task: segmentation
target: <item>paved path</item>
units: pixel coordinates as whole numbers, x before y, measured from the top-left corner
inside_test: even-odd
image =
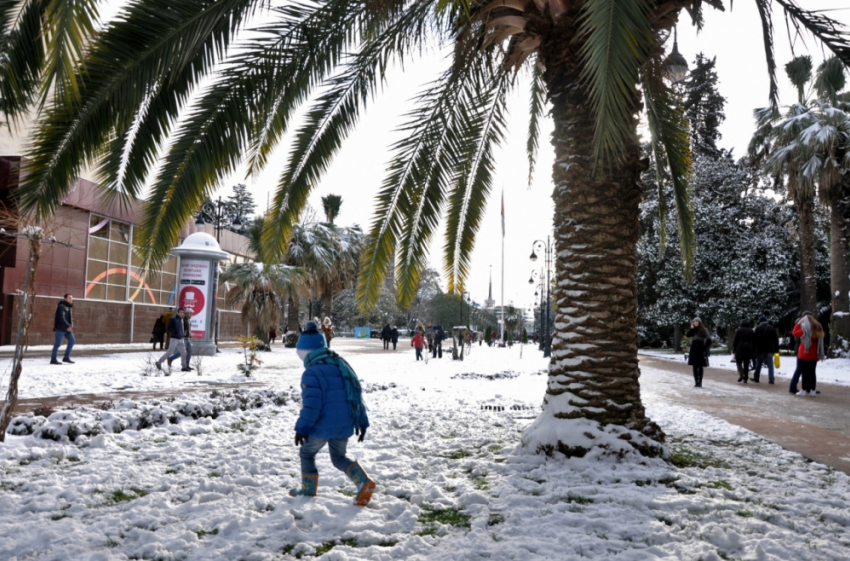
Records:
[[[816,397],[797,397],[788,392],[789,379],[778,378],[775,385],[767,385],[767,374],[763,371],[760,384],[737,384],[737,372],[730,370],[706,368],[702,389],[694,388],[691,367],[681,363],[640,355],[640,366],[676,373],[675,377],[642,376],[641,387],[646,399],[660,399],[667,403],[677,403],[700,410],[752,431],[790,450],[795,451],[811,459],[850,474],[850,387],[818,383],[821,394]]]

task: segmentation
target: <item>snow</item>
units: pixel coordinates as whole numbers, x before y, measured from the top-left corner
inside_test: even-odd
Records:
[[[112,409],[83,408],[54,414],[44,423],[109,420],[125,429],[70,441],[8,435],[0,450],[0,559],[94,559],[266,560],[314,556],[327,560],[528,559],[745,559],[790,560],[843,559],[850,557],[850,489],[847,476],[782,449],[748,431],[695,410],[663,403],[651,388],[673,374],[644,367],[641,386],[648,414],[668,433],[667,447],[681,468],[659,461],[601,461],[591,456],[566,460],[529,453],[520,445],[521,434],[537,418],[548,379],[546,361],[536,352],[475,346],[464,362],[441,359],[416,363],[411,350],[382,352],[380,342],[335,340],[335,344],[363,379],[372,426],[364,443],[349,440],[349,451],[379,484],[369,508],[351,506],[353,485],[331,466],[326,451],[319,454],[319,496],[313,499],[288,497],[287,490],[298,484],[299,464],[292,432],[299,408],[288,392],[299,383],[301,368],[293,350],[278,348],[261,356],[265,362],[255,377],[266,389],[247,388],[238,394],[220,385],[216,396],[198,390],[198,380],[239,386],[245,377],[235,376],[236,350],[205,359],[203,375],[142,376],[139,367],[147,353],[84,358],[72,367],[52,367],[43,359],[25,360],[21,398],[112,390],[123,383],[137,390],[186,390],[180,399],[119,400]],[[157,408],[174,420],[141,428],[134,420]],[[209,411],[235,401],[239,395],[250,407],[221,408],[215,416],[184,414]]]
[[[850,358],[829,358],[818,362],[816,373],[818,382],[831,383],[842,385],[850,385]],[[733,355],[724,353],[720,354],[713,350],[710,359],[710,368],[718,368],[728,370],[737,371]],[[659,359],[686,364],[684,353],[674,353],[670,351],[640,349],[639,354]],[[776,378],[782,378],[790,380],[796,367],[796,357],[783,355],[780,360],[780,368],[773,371]],[[767,377],[766,366],[763,365],[761,375]]]

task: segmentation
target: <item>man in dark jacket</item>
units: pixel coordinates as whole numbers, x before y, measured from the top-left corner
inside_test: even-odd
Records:
[[[187,366],[183,370],[188,367],[188,370],[195,370],[189,366],[192,357],[191,334],[191,312],[185,312],[183,319],[183,331],[184,335],[183,340],[186,351],[186,357],[184,362]],[[173,361],[177,359],[180,355],[180,352],[176,352],[170,356],[167,361],[169,368],[171,367]]]
[[[384,327],[381,332],[381,337],[383,342],[383,346],[384,350],[388,350],[390,341],[391,341],[392,332],[389,322]]]
[[[61,345],[63,338],[67,339],[67,345],[62,362],[74,364],[70,357],[75,342],[75,338],[73,332],[73,317],[72,313],[73,303],[73,296],[69,294],[65,294],[63,300],[59,302],[56,310],[53,330],[55,334],[55,339],[51,357],[51,364],[57,365],[61,364],[57,359],[58,350]]]
[[[754,356],[754,344],[755,334],[748,320],[745,319],[740,322],[740,326],[735,332],[732,347],[739,375],[738,382],[748,383],[749,366],[749,362]]]
[[[397,345],[399,338],[399,332],[396,326],[392,326],[391,333],[391,339],[393,346],[393,350],[397,350]]]
[[[158,343],[160,347],[160,350],[164,350],[164,341],[165,337],[166,327],[164,320],[164,315],[160,315],[156,320],[153,327],[152,333],[152,337],[151,341],[153,344],[153,350],[155,350]]]
[[[162,362],[166,360],[176,351],[180,354],[182,366],[181,371],[187,372],[190,371],[188,364],[186,350],[184,342],[185,333],[184,324],[185,311],[183,307],[179,307],[176,315],[171,318],[167,327],[167,331],[170,336],[170,343],[167,350],[155,364],[156,368],[160,370]]]
[[[434,358],[442,358],[442,342],[445,337],[445,333],[440,325],[436,325],[432,327],[434,334],[433,345],[433,349],[432,354]]]
[[[779,352],[779,344],[778,335],[776,329],[770,324],[765,316],[759,317],[759,324],[755,330],[754,348],[756,356],[755,368],[753,378],[754,382],[759,383],[760,371],[763,364],[766,364],[768,369],[769,384],[774,384],[774,368],[773,355]]]

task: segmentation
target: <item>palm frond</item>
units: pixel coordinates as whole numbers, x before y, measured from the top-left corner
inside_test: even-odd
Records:
[[[0,21],[3,25],[0,29],[0,108],[7,125],[15,123],[29,107],[39,89],[41,73],[45,57],[44,44],[41,38],[41,26],[48,3],[37,0],[1,0],[0,5]]]
[[[317,101],[308,113],[302,126],[297,132],[287,168],[280,179],[272,213],[273,221],[267,226],[266,235],[267,244],[283,253],[291,225],[296,222],[314,185],[318,182],[342,144],[358,120],[360,113],[379,86],[390,58],[400,59],[410,49],[422,42],[433,2],[417,2],[407,10],[391,12],[397,17],[385,25],[353,55],[340,74],[322,84],[327,90]],[[258,161],[264,160],[273,143],[263,140],[255,147]],[[279,131],[268,129],[265,135],[266,139],[277,139]]]
[[[776,76],[776,65],[774,51],[774,43],[773,26],[771,14],[771,0],[756,0],[756,3],[762,25],[763,41],[770,85],[769,90],[769,105],[773,108],[777,108],[779,104],[778,91],[778,84]]]
[[[837,105],[839,92],[844,89],[846,84],[845,65],[836,57],[831,57],[819,64],[816,80],[814,85],[820,99],[827,101],[833,106]]]
[[[790,61],[785,66],[786,74],[797,90],[798,94],[798,103],[802,104],[805,100],[805,88],[812,76],[812,60],[810,56],[805,55],[796,57]]]
[[[163,88],[170,88],[172,78],[181,77],[197,84],[221,58],[246,17],[250,15],[267,0],[186,0],[176,3],[169,0],[146,0],[129,4],[96,39],[75,77],[79,92],[78,97],[49,108],[40,119],[28,153],[27,177],[18,191],[20,208],[42,218],[51,214],[67,193],[81,169],[92,164],[115,134],[124,134],[131,129],[141,106],[149,96],[154,84],[163,81]]]
[[[526,146],[526,150],[529,163],[528,185],[530,187],[532,183],[539,143],[540,122],[544,114],[547,96],[547,90],[543,74],[536,64],[532,64],[532,68],[531,97],[529,125]]]
[[[51,0],[48,5],[44,35],[46,43],[46,56],[42,80],[42,99],[46,99],[50,89],[54,89],[57,96],[61,99],[79,96],[79,85],[77,79],[78,70],[77,66],[83,58],[85,49],[95,35],[95,27],[99,16],[98,11],[99,0]]]
[[[394,154],[389,166],[389,172],[377,196],[375,215],[363,252],[356,294],[358,306],[364,314],[373,308],[379,300],[383,283],[395,254],[396,240],[402,239],[398,260],[403,280],[400,292],[407,299],[413,291],[410,284],[421,272],[425,253],[423,247],[428,245],[443,202],[444,191],[454,168],[455,147],[459,137],[457,127],[467,113],[463,100],[462,91],[481,71],[481,57],[471,57],[466,64],[455,64],[417,97],[417,108],[407,115],[407,122],[400,128],[407,136],[392,147]],[[429,198],[426,202],[419,191],[427,190]]]
[[[690,200],[691,153],[687,119],[684,111],[674,94],[662,79],[662,65],[659,59],[653,57],[643,70],[643,88],[651,139],[660,190],[665,178],[671,182],[674,197],[681,255],[686,277],[690,278],[692,274],[694,241],[693,216]],[[659,191],[659,212],[666,213],[665,196]],[[662,247],[666,233],[662,225]]]
[[[589,93],[596,119],[593,147],[594,157],[597,162],[608,162],[616,160],[616,154],[624,152],[624,140],[635,134],[629,124],[636,110],[638,74],[638,69],[646,58],[652,39],[652,31],[648,17],[650,4],[642,0],[587,0],[581,8],[579,33],[584,41],[580,53],[584,67],[583,77],[589,88]]]
[[[485,81],[472,83],[467,95],[473,98],[469,108],[472,112],[461,124],[460,144],[453,189],[449,196],[446,237],[444,245],[447,281],[447,291],[452,292],[463,292],[464,283],[469,272],[470,260],[475,238],[491,187],[494,165],[492,152],[494,145],[500,144],[504,137],[506,110],[506,95],[511,84],[511,76],[503,69],[482,77]]]
[[[786,16],[790,18],[798,33],[804,29],[808,31],[826,46],[845,66],[850,67],[850,33],[837,21],[827,16],[821,11],[811,11],[800,8],[794,0],[775,0],[784,9]]]

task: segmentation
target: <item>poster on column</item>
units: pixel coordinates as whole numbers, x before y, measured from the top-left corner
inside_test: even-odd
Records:
[[[206,338],[207,321],[206,320],[207,312],[206,308],[209,296],[210,260],[182,259],[180,265],[178,306],[183,307],[187,313],[191,313],[191,337],[197,339],[202,339]]]

